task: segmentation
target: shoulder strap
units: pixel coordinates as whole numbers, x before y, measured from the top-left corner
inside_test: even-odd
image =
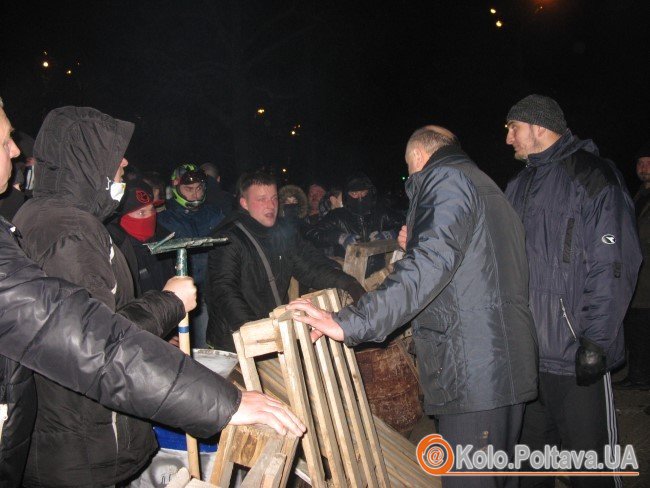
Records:
[[[277,306],[283,305],[282,304],[275,281],[269,262],[263,250],[257,241],[254,237],[245,227],[245,226],[238,221],[233,222],[246,236],[252,243],[257,251],[263,263],[274,297]]]

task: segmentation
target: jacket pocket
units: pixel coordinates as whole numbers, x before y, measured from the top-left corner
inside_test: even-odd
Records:
[[[417,356],[417,362],[421,385],[425,398],[425,405],[443,405],[454,400],[458,397],[457,371],[455,359],[452,352],[451,344],[446,340],[441,340],[443,336],[421,329],[414,333],[414,340]]]
[[[565,236],[563,248],[563,262],[567,263],[571,263],[571,252],[573,237],[574,228],[575,222],[575,218],[569,218],[567,224],[565,232]]]

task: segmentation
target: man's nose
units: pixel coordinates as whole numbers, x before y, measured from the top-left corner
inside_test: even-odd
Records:
[[[512,132],[509,129],[506,135],[506,139],[505,140],[506,144],[511,145],[513,142]]]

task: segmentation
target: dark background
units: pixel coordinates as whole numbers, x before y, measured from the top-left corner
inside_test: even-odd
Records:
[[[570,128],[580,137],[594,139],[603,155],[616,161],[633,192],[636,188],[633,156],[638,147],[650,140],[649,9],[647,0],[555,0],[346,2],[288,1],[143,0],[127,1],[5,2],[1,10],[0,93],[15,128],[35,136],[45,114],[54,107],[70,104],[92,106],[116,117],[135,122],[137,128],[126,156],[132,165],[142,169],[158,169],[166,175],[181,162],[216,162],[230,186],[241,170],[265,165],[299,185],[315,179],[334,184],[354,169],[365,170],[384,192],[400,192],[406,172],[403,156],[405,142],[414,129],[429,122],[446,126],[458,135],[465,149],[501,186],[521,167],[505,144],[504,118],[511,105],[530,92],[551,95],[562,105]]]

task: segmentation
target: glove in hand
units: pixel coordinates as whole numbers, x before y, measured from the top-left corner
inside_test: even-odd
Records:
[[[584,337],[580,339],[580,345],[576,353],[576,378],[578,386],[589,386],[599,380],[606,372],[606,355],[604,350],[595,343]]]

